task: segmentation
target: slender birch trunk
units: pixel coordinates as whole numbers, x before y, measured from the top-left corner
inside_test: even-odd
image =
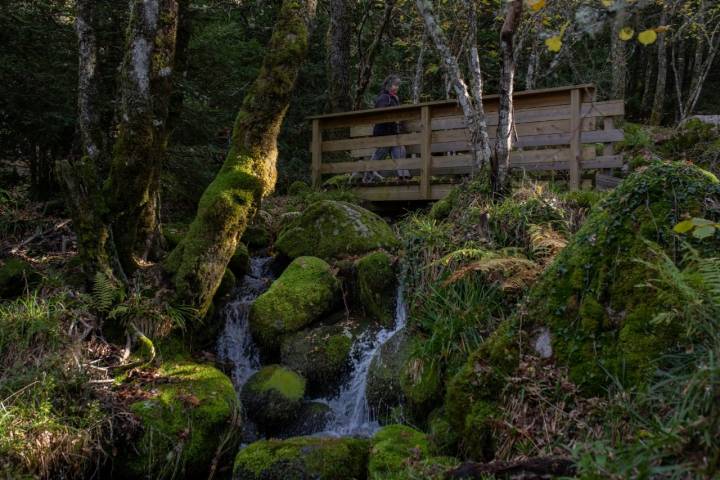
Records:
[[[613,98],[621,99],[625,97],[627,72],[626,49],[626,42],[622,41],[619,36],[621,29],[625,26],[626,18],[626,13],[624,7],[623,2],[617,2],[619,6],[615,13],[611,31],[611,56],[610,60],[612,75],[612,84],[611,91]]]
[[[416,64],[415,73],[412,86],[412,99],[414,104],[418,104],[420,100],[423,85],[424,69],[424,58],[428,37],[427,30],[424,29],[419,52]]]
[[[667,76],[667,57],[666,36],[666,32],[659,32],[657,42],[657,78],[655,88],[655,92],[652,110],[650,120],[650,125],[659,125],[662,121],[665,99]],[[664,7],[659,24],[665,25],[667,21],[667,12]]]
[[[259,74],[246,95],[234,125],[231,148],[220,171],[201,197],[196,216],[187,234],[165,261],[165,267],[173,278],[178,303],[194,306],[204,316],[220,283],[226,268],[249,221],[257,210],[262,197],[274,189],[277,173],[277,139],[299,71],[306,57],[311,26],[314,20],[317,5],[316,0],[284,0]]]
[[[516,31],[522,15],[522,0],[511,0],[508,4],[507,11],[500,38],[501,48],[501,67],[497,137],[493,159],[492,172],[493,191],[497,193],[505,189],[510,168],[510,155],[512,144],[511,132],[513,125],[513,100],[515,65],[513,44]]]

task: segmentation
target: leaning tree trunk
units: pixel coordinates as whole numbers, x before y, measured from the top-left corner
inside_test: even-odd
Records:
[[[330,21],[327,40],[328,48],[328,72],[329,108],[330,112],[344,112],[352,109],[350,70],[351,31],[352,23],[349,0],[331,0],[329,7],[330,11]]]
[[[482,86],[479,75],[475,78],[473,92],[476,98],[472,98],[467,86],[463,79],[459,65],[456,58],[450,50],[445,34],[435,18],[431,0],[416,0],[416,8],[423,19],[428,33],[442,61],[444,69],[449,81],[456,93],[458,102],[462,109],[464,118],[471,136],[473,157],[476,165],[484,163],[484,153],[485,149],[478,140],[488,136],[484,116],[476,106],[482,105]],[[475,73],[479,74],[479,61]]]
[[[500,36],[501,50],[501,66],[499,100],[497,136],[495,147],[495,154],[492,159],[491,178],[494,193],[498,193],[505,189],[510,167],[510,155],[512,143],[511,131],[513,124],[513,99],[515,66],[514,55],[514,37],[522,15],[522,0],[511,0],[508,4],[508,8]]]
[[[657,46],[658,51],[657,56],[657,76],[653,106],[650,119],[650,125],[661,125],[663,114],[663,108],[665,101],[667,74],[667,59],[666,36],[665,32],[658,33]],[[665,25],[667,21],[667,13],[664,7],[659,24]]]
[[[155,240],[158,228],[159,186],[161,166],[167,143],[167,130],[166,126],[172,90],[172,82],[178,21],[178,5],[176,0],[134,0],[128,32],[128,47],[121,71],[121,95],[120,122],[110,170],[109,199],[116,245],[121,263],[126,272],[131,272],[138,268]]]
[[[418,104],[420,101],[423,85],[424,69],[424,59],[428,37],[426,28],[422,34],[420,48],[416,62],[416,67],[412,85],[412,98],[413,104]]]
[[[307,53],[309,32],[316,10],[316,0],[284,0],[259,75],[246,95],[235,122],[231,148],[220,171],[201,197],[196,216],[184,238],[168,257],[164,267],[173,275],[177,302],[195,307],[203,317],[208,309],[239,239],[258,207],[262,197],[273,190],[276,180],[277,138],[287,109],[297,76]]]

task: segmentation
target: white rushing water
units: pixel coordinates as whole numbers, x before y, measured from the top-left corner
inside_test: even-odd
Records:
[[[272,279],[269,268],[271,257],[252,257],[250,261],[250,272],[245,275],[235,299],[226,306],[225,313],[226,320],[224,330],[218,340],[218,355],[219,359],[232,365],[232,381],[238,391],[249,377],[260,368],[259,354],[250,334],[248,317],[250,308],[257,297],[270,287]]]
[[[324,432],[317,434],[329,436],[372,436],[380,427],[379,423],[373,419],[367,402],[366,393],[367,380],[370,364],[380,348],[406,325],[407,311],[401,283],[397,290],[397,298],[394,324],[391,329],[385,328],[375,331],[367,331],[358,339],[353,347],[353,362],[350,376],[348,380],[341,388],[339,395],[332,398],[315,400],[329,405],[333,414],[333,419]]]

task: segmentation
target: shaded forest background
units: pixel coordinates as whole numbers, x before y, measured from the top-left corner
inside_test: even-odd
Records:
[[[247,90],[257,75],[280,2],[244,0],[192,1],[188,5],[180,35],[186,35],[186,45],[180,44],[169,145],[162,176],[164,215],[174,219],[192,212],[202,191],[215,175],[227,149],[232,121]],[[59,197],[53,166],[58,159],[80,154],[77,127],[77,39],[74,28],[73,0],[8,1],[0,7],[0,89],[0,152],[3,184],[10,185],[27,175],[34,197],[42,201]],[[423,23],[408,0],[349,2],[350,42],[349,77],[353,104],[369,108],[385,76],[394,72],[404,80],[400,92],[402,102],[410,102],[419,79],[420,102],[447,98],[450,90],[438,57],[424,33]],[[560,53],[549,52],[541,42],[547,33],[526,22],[517,42],[516,90],[595,82],[601,98],[614,97],[613,18],[599,8],[583,10],[583,2],[553,2],[547,22],[562,26],[572,12],[576,16]],[[278,191],[285,191],[294,180],[309,178],[309,124],[303,118],[333,109],[328,71],[328,31],[330,2],[320,2],[308,59],[302,69],[280,140]],[[670,42],[647,45],[628,41],[625,52],[628,66],[624,84],[627,118],[640,123],[650,118],[657,80],[658,48],[665,48],[670,58]],[[486,93],[497,92],[499,72],[499,44],[496,36],[503,19],[499,2],[486,1],[479,14],[478,39]],[[107,13],[102,36],[107,47],[100,52],[101,62],[119,66],[122,60],[126,5],[122,3]],[[453,51],[462,59],[466,53],[461,2],[438,2],[438,16],[448,33]],[[720,110],[720,92],[713,86],[720,84],[720,57],[715,58],[694,113],[712,114]],[[697,41],[693,39],[697,32],[686,34],[678,48],[681,73],[686,89],[691,80]],[[661,24],[662,6],[652,1],[626,20],[636,31]],[[673,70],[668,67],[661,121],[671,125],[679,119]],[[112,118],[118,98],[112,98],[114,76],[103,79],[108,96],[103,115]],[[358,78],[363,65],[370,66],[370,86],[358,95]],[[368,58],[373,42],[377,43],[375,58]],[[589,21],[581,17],[590,13],[595,16]],[[389,11],[388,24],[382,28]]]

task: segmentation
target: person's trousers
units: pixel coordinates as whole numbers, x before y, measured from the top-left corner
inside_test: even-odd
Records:
[[[376,150],[373,155],[371,159],[374,160],[381,160],[390,155],[392,159],[402,159],[406,158],[406,148],[403,146],[394,146],[392,147],[381,147]],[[400,177],[410,177],[410,172],[406,169],[398,169],[396,174]]]

